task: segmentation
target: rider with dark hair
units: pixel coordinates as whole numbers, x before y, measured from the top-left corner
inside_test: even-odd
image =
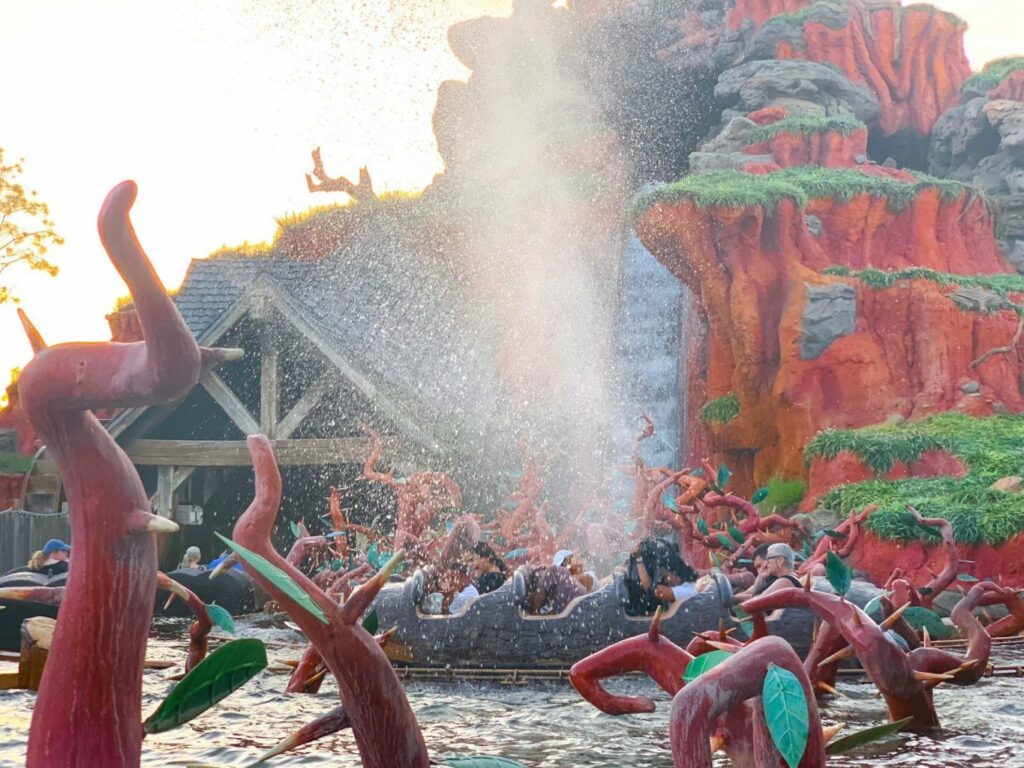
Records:
[[[630,555],[625,582],[628,593],[628,608],[631,613],[653,613],[658,606],[666,607],[677,601],[686,599],[696,593],[694,583],[699,575],[680,556],[677,547],[668,541],[652,537],[642,541]]]

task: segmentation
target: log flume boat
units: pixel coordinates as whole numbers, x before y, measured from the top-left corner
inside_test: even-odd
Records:
[[[527,602],[524,579],[520,571],[497,590],[474,599],[466,609],[455,615],[430,615],[423,612],[424,576],[419,572],[403,583],[393,583],[384,588],[373,603],[381,630],[396,628],[383,649],[396,666],[466,669],[566,669],[581,659],[613,643],[647,632],[652,617],[628,615],[625,603],[626,589],[619,574],[598,590],[573,600],[564,611],[555,615],[528,615],[524,609]],[[736,629],[736,637],[745,638],[743,627],[732,614],[733,592],[726,578],[718,576],[712,589],[672,605],[663,615],[660,633],[683,647],[699,632],[719,629],[720,623]],[[807,654],[812,641],[814,618],[809,611],[789,608],[769,624],[772,633],[788,640],[802,657]],[[882,591],[872,584],[856,581],[846,597],[862,607]],[[814,582],[815,590],[833,591],[823,578]]]
[[[243,571],[233,568],[223,571],[214,579],[210,579],[211,570],[191,568],[182,568],[167,572],[167,576],[193,592],[205,603],[219,605],[233,615],[249,613],[257,609],[253,580]],[[155,615],[177,617],[192,617],[192,612],[182,600],[174,600],[167,606],[168,591],[157,588],[156,594]]]
[[[26,619],[38,616],[57,618],[58,606],[29,600],[10,600],[0,598],[0,650],[9,651],[19,651],[21,643],[20,633],[22,622]],[[23,566],[0,576],[0,588],[17,587],[31,588],[40,587],[62,587],[66,585],[67,573],[48,576]]]

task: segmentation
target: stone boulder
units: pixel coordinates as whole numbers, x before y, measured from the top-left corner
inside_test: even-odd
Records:
[[[801,319],[800,356],[802,360],[818,359],[835,340],[853,333],[856,329],[856,304],[857,292],[853,286],[843,283],[835,283],[818,286],[806,285],[806,301]]]
[[[808,61],[786,60],[758,60],[741,64],[722,73],[714,92],[716,100],[723,108],[723,120],[727,121],[768,107],[781,107],[794,116],[802,115],[832,117],[853,116],[866,123],[872,123],[878,119],[880,108],[877,98],[867,89],[851,82],[840,72],[828,66]]]

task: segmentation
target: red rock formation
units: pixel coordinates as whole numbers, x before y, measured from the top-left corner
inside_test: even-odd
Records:
[[[963,48],[964,25],[955,17],[926,5],[901,7],[895,1],[891,7],[868,7],[850,1],[848,23],[837,28],[817,20],[813,12],[802,22],[803,40],[796,43],[786,39],[778,43],[774,56],[781,59],[799,58],[835,66],[851,80],[867,87],[878,97],[882,110],[880,125],[886,136],[910,128],[922,135],[928,135],[939,117],[958,102],[961,87],[971,73]],[[774,15],[808,7],[806,0],[739,0],[729,20],[734,29],[739,29],[740,12],[762,24]]]
[[[801,509],[806,512],[814,509],[816,500],[829,490],[841,484],[856,483],[872,479],[898,480],[913,477],[921,478],[947,476],[962,477],[966,474],[966,468],[958,458],[942,451],[933,451],[924,453],[919,460],[909,465],[903,462],[896,462],[888,472],[878,475],[871,470],[857,455],[844,451],[833,459],[827,460],[816,458],[812,460],[807,492]]]
[[[970,375],[1012,412],[1024,410],[1018,385],[1021,368],[1015,356],[995,355],[971,372],[968,366],[985,352],[1010,342],[1018,321],[1014,312],[976,313],[958,310],[949,297],[950,289],[927,280],[906,281],[885,289],[870,288],[853,279],[826,275],[822,271],[831,266],[896,270],[917,266],[961,275],[1006,272],[993,237],[991,219],[984,203],[966,195],[944,202],[934,188],[924,188],[903,211],[894,212],[885,198],[858,195],[847,201],[813,198],[805,211],[821,220],[821,234],[813,237],[797,204],[784,198],[773,207],[699,207],[693,200],[656,204],[639,218],[635,227],[644,244],[697,294],[709,330],[701,364],[691,367],[691,388],[708,394],[703,402],[735,392],[740,400],[740,414],[727,424],[706,427],[710,446],[736,471],[735,488],[741,495],[772,476],[804,477],[803,448],[820,429],[859,427],[877,423],[894,414],[909,418],[970,406],[956,383]],[[834,288],[844,282],[856,290],[855,327],[831,341],[817,357],[802,358],[803,315],[810,290]]]
[[[989,97],[994,100],[1001,99],[1024,102],[1024,70],[1017,70],[1008,75],[999,86],[989,92]]]
[[[868,133],[866,128],[847,135],[834,129],[817,133],[805,134],[782,132],[764,142],[751,145],[743,151],[748,154],[757,155],[771,154],[777,166],[781,169],[809,165],[814,165],[829,168],[852,168],[857,166],[856,157],[866,158]],[[748,172],[763,172],[770,169],[762,168],[755,169],[747,167]]]
[[[884,584],[895,568],[899,568],[916,585],[923,585],[929,578],[929,571],[938,572],[945,564],[945,555],[942,549],[921,541],[900,541],[881,538],[869,531],[865,531],[860,543],[853,551],[849,563],[852,567],[864,571],[875,583]],[[989,545],[971,546],[959,545],[960,555],[963,560],[958,572],[981,578],[997,578],[1006,587],[1024,588],[1024,533],[998,546]]]

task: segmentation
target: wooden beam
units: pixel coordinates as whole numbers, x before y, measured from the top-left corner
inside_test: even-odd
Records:
[[[157,492],[150,500],[155,512],[161,516],[169,518],[173,517],[173,496],[174,492],[173,481],[175,470],[174,465],[158,466],[157,477]]]
[[[199,381],[202,385],[240,430],[246,435],[260,434],[260,426],[243,404],[221,378],[211,371],[207,370],[201,374]]]
[[[124,449],[135,464],[163,467],[168,466],[208,467],[213,466],[252,466],[246,442],[242,441],[189,441],[136,439],[128,442]],[[272,440],[279,466],[362,463],[369,454],[372,446],[368,437],[292,440]],[[385,448],[391,453],[399,444],[395,439],[385,437]]]
[[[305,391],[289,412],[276,426],[275,436],[279,439],[285,439],[291,436],[310,412],[335,385],[338,375],[336,371],[327,370],[310,388]]]
[[[278,372],[278,361],[279,351],[273,328],[265,322],[260,331],[261,367],[261,386],[260,425],[262,433],[272,439],[274,438],[280,410],[280,398]]]

